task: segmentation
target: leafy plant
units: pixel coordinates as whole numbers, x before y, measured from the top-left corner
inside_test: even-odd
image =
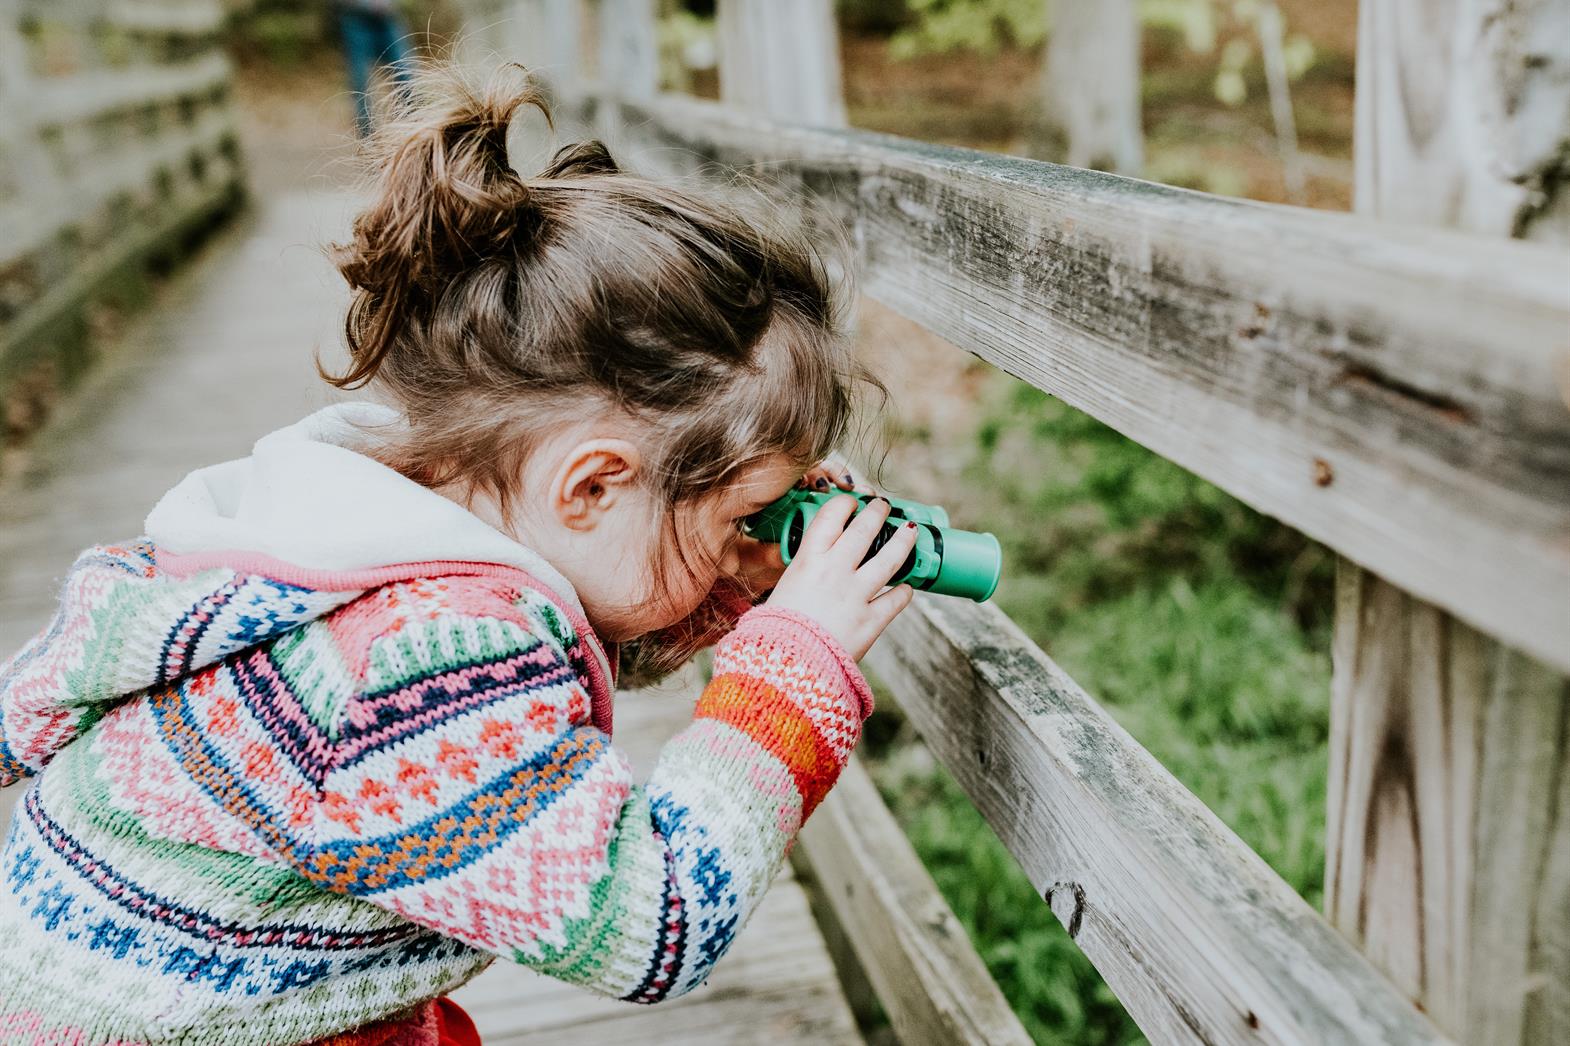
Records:
[[[1040,43],[1051,29],[1049,0],[905,0],[909,19],[891,37],[891,53],[898,58],[965,48],[987,53],[1005,45],[1028,47]],[[1255,30],[1262,0],[1140,0],[1139,11],[1142,24],[1179,31],[1190,50],[1202,54],[1218,53],[1213,88],[1216,97],[1229,106],[1241,105],[1250,94],[1246,72],[1260,61],[1260,46]],[[1296,80],[1312,66],[1316,54],[1311,40],[1300,34],[1287,35],[1283,47],[1289,79]]]
[[[1043,40],[1048,28],[1045,3],[1041,0],[907,0],[913,23],[894,34],[889,44],[894,57],[905,58],[924,53],[946,51],[962,47],[987,52],[1009,43],[1019,46],[1031,46]]]

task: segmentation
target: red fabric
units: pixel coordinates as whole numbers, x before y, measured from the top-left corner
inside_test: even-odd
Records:
[[[472,1018],[456,1003],[446,996],[425,1003],[411,1014],[379,1022],[312,1042],[306,1046],[484,1046]]]
[[[434,1001],[433,1005],[437,1012],[437,1020],[439,1032],[439,1046],[483,1046],[479,1033],[474,1023],[467,1013],[451,999],[444,996]]]

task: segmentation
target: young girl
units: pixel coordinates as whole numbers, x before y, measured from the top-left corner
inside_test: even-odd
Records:
[[[906,527],[867,559],[888,507],[836,497],[816,518],[791,564],[738,530],[741,519],[806,479],[823,484],[825,455],[846,430],[859,372],[837,327],[837,300],[811,248],[699,194],[622,174],[598,142],[565,148],[534,178],[508,168],[505,131],[520,106],[544,106],[515,68],[478,91],[439,71],[417,85],[428,101],[389,129],[379,191],[335,259],[355,291],[345,327],[352,362],[333,384],[379,388],[385,404],[339,403],[258,441],[250,457],[193,472],[154,507],[141,540],[89,549],[71,569],[54,622],[0,669],[0,785],[39,775],[20,803],[0,861],[0,1042],[279,1044],[478,1041],[445,996],[500,956],[618,1000],[654,1004],[700,986],[756,908],[805,820],[835,781],[873,704],[856,662],[911,598],[910,586],[887,587],[915,540]],[[716,639],[712,681],[642,787],[611,740],[613,685],[655,680]]]

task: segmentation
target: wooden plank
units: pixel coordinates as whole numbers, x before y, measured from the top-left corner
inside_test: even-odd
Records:
[[[36,80],[30,112],[35,127],[47,127],[76,122],[128,109],[163,103],[210,92],[227,83],[231,74],[229,59],[221,50],[213,50],[197,58],[164,66],[147,66],[124,71],[104,70],[63,78]]]
[[[94,217],[116,196],[149,188],[158,171],[177,169],[196,154],[211,160],[236,134],[232,112],[215,108],[203,114],[195,124],[149,141],[137,141],[103,156],[75,178],[58,180],[42,198],[33,191],[0,204],[0,265],[11,264],[49,241],[65,227]]]
[[[714,160],[778,179],[848,226],[866,292],[951,341],[1105,421],[1123,433],[1482,629],[1564,670],[1570,664],[1570,412],[1560,394],[1570,347],[1570,252],[1222,198],[1081,170],[870,134],[767,123],[700,100],[664,97],[624,118],[650,165]]]
[[[652,97],[659,90],[659,68],[655,0],[600,0],[599,34],[601,71],[605,79],[622,97],[640,99]]]
[[[852,757],[836,784],[801,832],[797,853],[807,861],[838,923],[843,927],[903,1046],[948,1046],[972,1044],[1027,1046],[1032,1042],[881,797],[858,757]]]
[[[1104,712],[995,606],[921,594],[875,645],[867,662],[983,815],[1152,1041],[1225,1043],[1435,1043],[1446,1041],[1378,971]]]
[[[1381,219],[1565,244],[1570,241],[1570,194],[1563,186],[1565,140],[1570,134],[1570,7],[1554,0],[1523,0],[1503,7],[1478,0],[1449,0],[1441,7],[1418,0],[1369,0],[1360,4],[1354,159],[1357,208]]]
[[[28,305],[20,316],[0,330],[0,368],[9,367],[24,351],[29,341],[38,331],[61,315],[78,306],[101,285],[104,279],[123,265],[130,264],[163,241],[190,226],[235,205],[241,192],[237,178],[227,177],[189,187],[168,205],[164,213],[155,222],[125,230],[110,246],[81,261],[70,277],[57,283]]]
[[[646,1046],[650,1043],[679,1043],[692,1046],[861,1046],[862,1042],[834,985],[774,985],[770,977],[745,993],[713,998],[703,1005],[676,1011],[669,1004],[573,1024],[569,1029],[555,1028],[544,1031],[522,1030],[508,1034],[485,1036],[486,1046],[558,1046],[566,1030],[570,1041],[607,1046]]]
[[[108,24],[142,34],[199,37],[215,35],[223,28],[225,11],[222,5],[212,0],[188,0],[174,4],[151,4],[134,0],[113,0],[104,7],[103,18]]]
[[[583,45],[583,15],[581,0],[543,0],[544,6],[540,36],[546,52],[537,58],[536,65],[558,88],[570,90],[575,88],[579,80]]]
[[[1326,898],[1328,916],[1442,1026],[1461,1041],[1513,1046],[1570,1042],[1570,804],[1570,679],[1343,559],[1337,577]],[[1425,33],[1411,28],[1432,22],[1431,5],[1413,0],[1365,0],[1360,13],[1356,139],[1357,209],[1366,214],[1556,242],[1570,242],[1570,188],[1558,179],[1561,143],[1570,135],[1570,80],[1534,74],[1542,62],[1570,66],[1570,7],[1525,3],[1500,10],[1463,1]]]
[[[1570,809],[1564,799],[1570,683],[1563,676],[1497,643],[1353,565],[1344,564],[1338,582],[1326,883],[1326,913],[1397,984],[1461,1042],[1507,1046],[1570,1042]]]
[[[0,202],[6,202],[24,194],[40,202],[51,199],[60,191],[51,178],[52,167],[24,114],[29,113],[36,80],[31,71],[27,45],[18,30],[19,20],[18,0],[0,0],[0,155],[4,155],[5,176],[0,179],[0,185],[8,185],[11,191],[0,194]],[[5,251],[6,238],[0,226],[0,252]]]

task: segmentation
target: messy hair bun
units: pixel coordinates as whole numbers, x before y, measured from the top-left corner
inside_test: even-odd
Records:
[[[689,559],[677,509],[718,493],[751,463],[785,452],[806,467],[826,455],[849,431],[856,383],[884,388],[849,352],[842,321],[849,288],[836,285],[820,252],[799,228],[781,224],[780,209],[746,205],[708,185],[698,190],[627,174],[598,140],[565,145],[535,174],[519,173],[508,164],[508,131],[523,110],[534,109],[551,125],[549,106],[526,70],[515,64],[500,66],[481,84],[452,63],[425,64],[413,85],[413,101],[372,140],[378,178],[372,202],[355,220],[349,241],[331,246],[333,261],[354,290],[344,329],[351,362],[343,374],[322,376],[341,389],[368,384],[399,405],[409,421],[405,434],[377,451],[385,462],[420,483],[490,494],[510,521],[527,459],[546,434],[589,418],[616,414],[642,435],[644,481],[669,510],[663,525],[675,540],[655,544],[658,578],[669,579],[660,549],[674,544],[689,572],[713,568]],[[647,681],[681,664],[693,651],[649,645],[623,661],[626,682]]]
[[[333,247],[334,260],[345,279],[358,291],[346,318],[346,336],[353,363],[343,376],[322,375],[338,388],[353,388],[373,378],[395,342],[398,324],[428,313],[454,274],[507,250],[527,217],[528,187],[507,162],[507,132],[517,111],[531,105],[551,122],[544,96],[533,83],[511,84],[497,77],[477,93],[448,69],[445,76],[437,66],[414,82],[425,103],[382,125],[370,147],[380,170],[381,194],[354,222],[351,242]]]

